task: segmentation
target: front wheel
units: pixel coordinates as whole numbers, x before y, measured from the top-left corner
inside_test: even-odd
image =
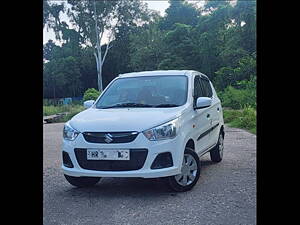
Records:
[[[64,175],[65,177],[68,182],[72,185],[78,187],[87,187],[95,185],[101,178],[99,177],[77,177],[69,176],[65,174]]]
[[[200,169],[201,169],[200,165],[200,161],[198,156],[193,149],[186,147],[184,154],[182,165],[181,172],[180,174],[173,176],[167,178],[169,186],[175,191],[180,192],[191,190],[197,182],[199,178],[200,174]]]

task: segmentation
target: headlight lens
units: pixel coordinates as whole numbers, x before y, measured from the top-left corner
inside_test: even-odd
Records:
[[[174,138],[178,132],[178,119],[175,119],[159,126],[143,131],[144,136],[151,141],[156,141],[161,140]]]
[[[63,133],[63,137],[64,139],[72,141],[76,139],[76,138],[80,132],[71,127],[69,123],[67,122],[64,126]]]

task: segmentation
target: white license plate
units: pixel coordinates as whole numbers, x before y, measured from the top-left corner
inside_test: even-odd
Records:
[[[128,150],[109,150],[91,149],[87,149],[87,160],[130,160],[130,151]]]

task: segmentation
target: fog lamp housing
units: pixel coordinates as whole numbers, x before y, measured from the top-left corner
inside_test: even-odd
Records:
[[[64,166],[69,168],[73,168],[74,166],[72,162],[68,153],[64,151],[63,150],[62,156],[63,160],[63,164]]]
[[[171,167],[173,166],[173,162],[172,155],[170,152],[163,152],[165,153],[161,153],[157,155],[151,166],[151,169],[159,169]]]

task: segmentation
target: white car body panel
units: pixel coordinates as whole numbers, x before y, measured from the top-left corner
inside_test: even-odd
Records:
[[[148,108],[124,108],[102,109],[90,108],[74,116],[70,122],[70,125],[75,129],[81,132],[86,131],[108,131],[112,132],[117,131],[143,131],[147,129],[151,128],[169,121],[179,116],[184,109],[184,106],[174,108],[151,108],[151,110]]]
[[[180,107],[162,108],[122,108],[100,109],[95,108],[95,104],[72,118],[68,123],[77,131],[81,132],[74,141],[63,140],[62,151],[67,152],[72,162],[74,167],[70,168],[62,165],[63,172],[67,175],[77,177],[81,176],[102,177],[139,177],[148,178],[172,176],[180,173],[185,147],[189,140],[193,141],[195,149],[199,156],[204,154],[216,145],[221,128],[224,124],[221,104],[212,85],[213,94],[211,107],[200,109],[194,109],[193,104],[193,84],[194,76],[200,72],[194,71],[150,71],[148,72],[132,73],[120,75],[111,82],[95,102],[99,101],[98,100],[109,87],[114,80],[124,77],[163,75],[184,75],[188,77],[188,95],[186,103]],[[116,149],[136,149],[141,148],[148,149],[148,154],[144,163],[141,169],[128,171],[103,171],[89,170],[81,168],[76,158],[74,148]],[[83,136],[82,132],[121,132],[124,131],[137,131],[139,133],[134,141],[127,143],[116,143],[112,144],[102,143],[91,143],[86,141]],[[151,141],[146,138],[142,132],[150,128],[157,126],[177,118],[178,118],[179,129],[175,138],[156,141]],[[165,152],[171,152],[174,166],[160,169],[150,169],[151,165],[158,154]],[[209,132],[207,132],[214,126],[216,126]],[[206,114],[210,114],[209,119]]]

